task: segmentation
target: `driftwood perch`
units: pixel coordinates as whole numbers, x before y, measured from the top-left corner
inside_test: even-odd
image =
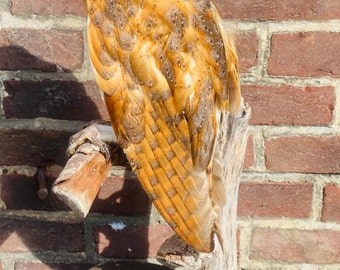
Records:
[[[81,145],[72,157],[68,161],[64,169],[55,182],[52,190],[60,200],[64,202],[74,211],[83,216],[87,215],[111,165],[111,162],[106,162],[105,158],[102,153],[97,151],[90,143],[86,143]]]
[[[110,127],[93,124],[87,127],[71,137],[68,152],[72,154],[63,170],[55,182],[52,189],[53,193],[62,201],[66,203],[71,209],[82,216],[86,216],[91,208],[92,204],[98,193],[100,188],[104,181],[108,171],[112,164],[111,161],[115,155],[114,152],[111,156],[112,158],[107,157],[114,148],[112,146],[115,142],[105,144],[102,139],[105,136],[101,133],[109,134],[108,137],[115,141],[115,137],[112,132],[112,128]],[[106,151],[101,150],[104,144]]]
[[[223,248],[220,243],[216,236],[214,252],[208,253],[199,253],[185,243],[178,237],[174,236],[167,240],[161,247],[158,253],[157,258],[161,263],[172,269],[191,269],[195,270],[206,269],[215,270],[238,269],[237,250],[237,228],[236,224],[238,191],[241,175],[247,140],[247,129],[250,116],[250,108],[242,103],[238,114],[232,117],[227,112],[223,115],[220,125],[222,131],[217,142],[223,156],[223,164],[216,165],[222,167],[217,169],[223,169],[227,200],[221,214],[221,226],[223,241]],[[96,125],[92,125],[79,133],[83,134],[90,130],[92,138],[82,141],[78,141],[79,147],[75,148],[74,153],[68,161],[64,169],[55,182],[53,192],[72,209],[84,216],[87,214],[103,182],[110,167],[117,159],[117,155],[122,155],[122,152],[110,151],[111,160],[115,160],[110,162],[100,148],[101,145],[105,144],[100,138],[108,137],[103,135],[103,129]],[[109,148],[112,144],[106,143]],[[115,137],[111,137],[115,143]]]

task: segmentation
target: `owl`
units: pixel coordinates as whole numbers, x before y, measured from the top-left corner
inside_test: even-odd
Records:
[[[232,39],[224,33],[220,18],[216,9],[210,0],[84,0],[88,16],[88,49],[97,84],[101,88],[115,134],[142,186],[158,211],[175,232],[188,244],[199,252],[211,252],[214,248],[214,234],[219,234],[219,220],[220,210],[225,202],[225,189],[220,166],[215,166],[221,157],[216,141],[221,131],[219,125],[222,116],[227,110],[231,115],[238,111],[240,104],[240,88],[238,74],[238,61]]]

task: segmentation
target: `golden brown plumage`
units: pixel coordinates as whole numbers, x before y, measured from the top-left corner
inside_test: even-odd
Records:
[[[240,94],[236,56],[234,47],[229,37],[223,33],[219,17],[213,4],[207,0],[85,0],[88,16],[88,47],[97,82],[103,92],[114,130],[141,184],[163,217],[181,238],[199,251],[210,252],[213,248],[213,234],[218,228],[218,212],[225,199],[223,184],[218,166],[213,165],[220,155],[216,155],[215,142],[218,133],[220,112],[228,109],[232,114],[238,110],[240,102]]]

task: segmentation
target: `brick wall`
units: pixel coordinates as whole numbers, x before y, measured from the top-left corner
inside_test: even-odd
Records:
[[[243,96],[252,108],[252,115],[249,140],[239,198],[240,258],[242,269],[340,269],[340,8],[340,1],[307,1],[285,0],[267,1],[261,0],[243,1],[215,0],[216,4],[222,15],[226,28],[234,30],[239,53]],[[114,258],[152,258],[161,242],[172,233],[154,210],[135,178],[130,172],[118,167],[112,169],[86,220],[76,217],[51,195],[45,200],[38,199],[37,167],[46,166],[48,188],[64,164],[68,137],[79,129],[89,120],[108,118],[92,76],[84,42],[85,16],[81,0],[56,1],[24,0],[1,0],[0,8],[0,209],[0,270],[44,269],[88,269],[91,265]],[[125,224],[124,230],[114,231],[109,224]]]

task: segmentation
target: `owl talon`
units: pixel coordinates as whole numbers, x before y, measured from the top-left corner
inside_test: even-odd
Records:
[[[104,155],[106,162],[110,162],[110,153],[109,146],[100,139],[100,134],[98,130],[95,126],[89,126],[84,129],[71,136],[69,142],[69,146],[66,152],[68,156],[69,157],[73,155],[82,144],[88,143],[92,146],[94,146],[94,150],[100,152]],[[89,152],[93,151],[93,147],[89,150]]]
[[[109,147],[104,143],[102,143],[102,144],[99,148],[100,152],[104,155],[106,162],[109,163],[111,158]]]

